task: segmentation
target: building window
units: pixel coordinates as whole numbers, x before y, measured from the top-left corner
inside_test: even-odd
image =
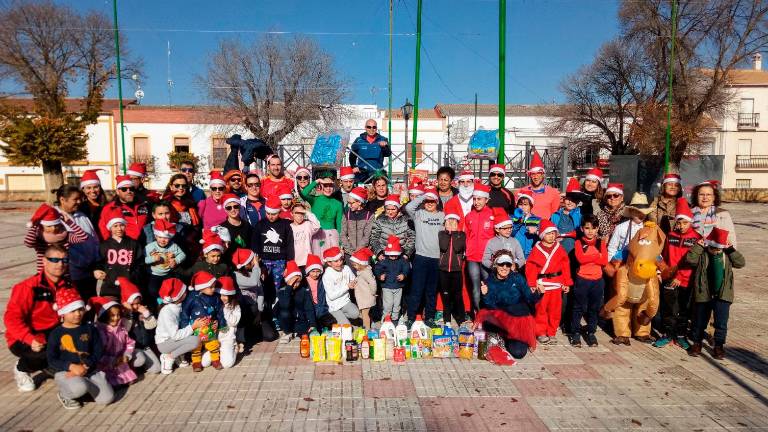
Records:
[[[751,189],[751,179],[736,179],[736,188],[739,189]]]
[[[738,142],[738,151],[737,155],[746,156],[752,155],[751,154],[752,139],[739,139]]]
[[[133,154],[135,158],[140,159],[149,158],[147,157],[151,156],[151,151],[148,137],[133,137]]]
[[[190,139],[187,137],[174,137],[174,151],[178,153],[180,152],[189,153],[190,149]]]
[[[226,144],[225,138],[219,137],[213,137],[212,142],[211,159],[212,169],[216,170],[220,170],[224,168],[225,162],[230,150],[230,146]]]

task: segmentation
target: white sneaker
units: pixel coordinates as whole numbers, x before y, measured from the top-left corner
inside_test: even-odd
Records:
[[[190,363],[183,357],[185,356],[181,356],[177,358],[176,357],[175,361],[178,367],[181,368],[185,368],[190,366]]]
[[[293,336],[291,333],[284,333],[280,338],[279,343],[282,344],[286,344],[290,342],[292,340]]]
[[[14,376],[17,386],[18,392],[30,392],[36,389],[34,381],[28,373],[19,371],[17,367],[18,367],[18,361],[14,369]]]
[[[173,370],[174,360],[170,355],[164,353],[160,355],[161,367],[161,373],[164,374],[171,374]]]

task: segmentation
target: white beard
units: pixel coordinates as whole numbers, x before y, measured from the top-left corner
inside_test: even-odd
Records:
[[[474,186],[459,186],[459,195],[465,200],[466,200],[470,199],[472,195],[474,190]]]

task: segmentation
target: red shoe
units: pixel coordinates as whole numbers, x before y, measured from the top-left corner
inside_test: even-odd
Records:
[[[493,363],[502,366],[507,365],[509,366],[517,364],[515,360],[511,355],[511,354],[504,349],[498,346],[494,346],[487,350],[486,357],[487,360]]]
[[[193,362],[192,365],[193,372],[199,372],[203,371],[203,367],[201,363],[199,362]]]
[[[220,361],[218,360],[211,362],[211,365],[214,369],[219,370],[223,369],[223,367]]]

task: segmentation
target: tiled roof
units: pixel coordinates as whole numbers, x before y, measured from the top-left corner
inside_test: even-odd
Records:
[[[0,103],[1,103],[24,108],[30,111],[34,108],[34,101],[30,98],[1,98]],[[105,99],[102,101],[101,112],[106,114],[119,109],[119,99]],[[67,98],[65,101],[65,107],[68,112],[79,112],[82,108],[82,99],[76,98]],[[123,108],[136,104],[136,99],[123,99]]]
[[[419,119],[439,119],[444,117],[440,113],[437,109],[437,107],[433,108],[429,108],[419,109],[418,114]],[[393,106],[392,115],[392,119],[403,119],[402,113],[399,107],[396,110]],[[387,111],[385,108],[383,117],[387,119]]]
[[[554,115],[557,109],[562,106],[553,104],[544,104],[540,105],[506,105],[506,116],[541,116]],[[435,108],[444,116],[473,116],[475,113],[475,104],[438,104]],[[498,104],[477,104],[477,116],[498,116]]]
[[[740,86],[768,86],[768,71],[751,69],[735,69],[728,72],[728,81],[731,85]],[[713,71],[710,69],[703,69],[702,72],[706,75],[711,75]]]

